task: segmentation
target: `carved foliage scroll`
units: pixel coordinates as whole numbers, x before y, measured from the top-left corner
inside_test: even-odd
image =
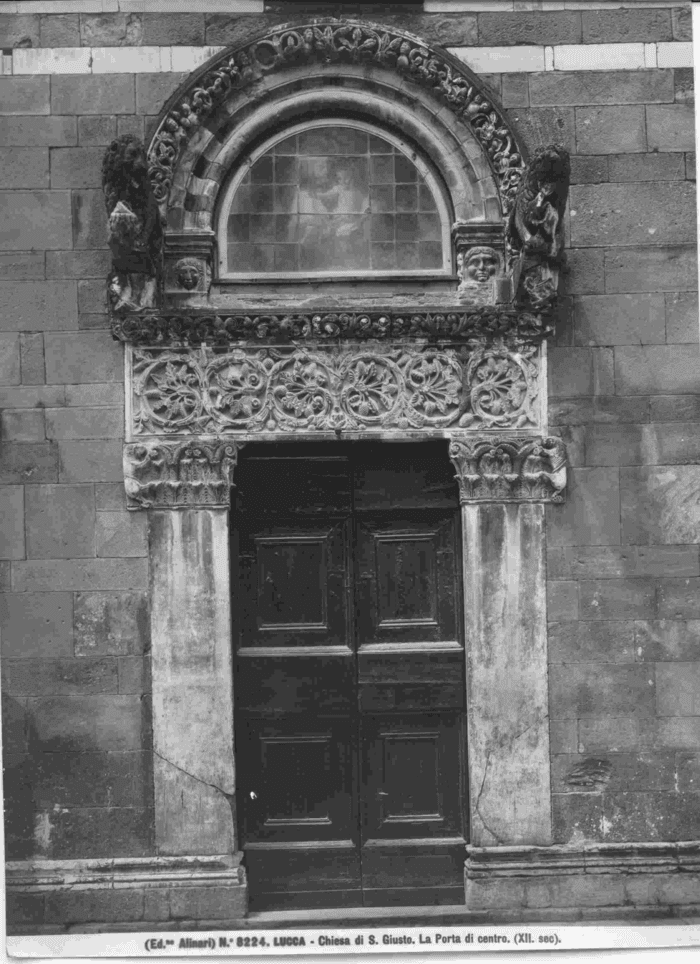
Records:
[[[450,445],[450,457],[456,467],[461,503],[543,501],[559,503],[564,501],[563,493],[566,483],[566,448],[561,439],[556,437],[535,438],[529,437],[477,437],[453,440]]]

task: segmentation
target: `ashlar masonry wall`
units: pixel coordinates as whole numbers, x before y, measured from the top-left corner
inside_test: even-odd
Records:
[[[358,15],[401,25],[432,42],[443,43],[485,76],[530,149],[556,141],[572,152],[573,178],[567,222],[568,267],[556,338],[548,350],[551,430],[566,438],[572,467],[567,503],[547,508],[550,710],[555,827],[558,842],[700,839],[700,390],[695,232],[695,155],[689,7],[461,13],[457,12],[416,13],[378,6],[273,4],[265,14],[173,13],[0,13],[0,47],[13,49],[13,75],[0,77],[0,515],[3,533],[0,570],[7,857],[145,856],[153,852],[153,782],[150,767],[146,513],[126,513],[122,481],[123,347],[111,339],[104,300],[109,256],[99,170],[105,146],[119,133],[149,137],[157,113],[187,74],[219,47],[244,40],[263,27],[312,13]]]

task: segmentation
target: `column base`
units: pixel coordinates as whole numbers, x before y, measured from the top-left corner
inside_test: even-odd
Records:
[[[177,929],[233,926],[247,916],[248,890],[245,870],[241,865],[242,853],[231,855],[68,860],[41,860],[11,861],[6,864],[7,935]]]

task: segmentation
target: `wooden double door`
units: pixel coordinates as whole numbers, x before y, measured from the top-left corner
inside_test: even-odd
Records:
[[[446,904],[464,903],[463,872],[466,839],[465,692],[461,605],[460,526],[456,484],[445,441],[418,444],[330,443],[313,446],[256,444],[245,449],[237,468],[232,553],[234,632],[237,640],[234,683],[237,796],[241,840],[250,888],[251,909]]]

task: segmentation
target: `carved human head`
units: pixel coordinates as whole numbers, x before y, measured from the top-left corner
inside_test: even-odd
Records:
[[[485,246],[478,246],[465,251],[462,257],[463,273],[465,280],[479,283],[483,283],[491,279],[498,272],[500,265],[500,259],[497,252],[492,248]]]
[[[202,274],[200,263],[196,259],[187,258],[179,261],[176,266],[176,278],[179,285],[187,291],[191,291],[198,287]]]

